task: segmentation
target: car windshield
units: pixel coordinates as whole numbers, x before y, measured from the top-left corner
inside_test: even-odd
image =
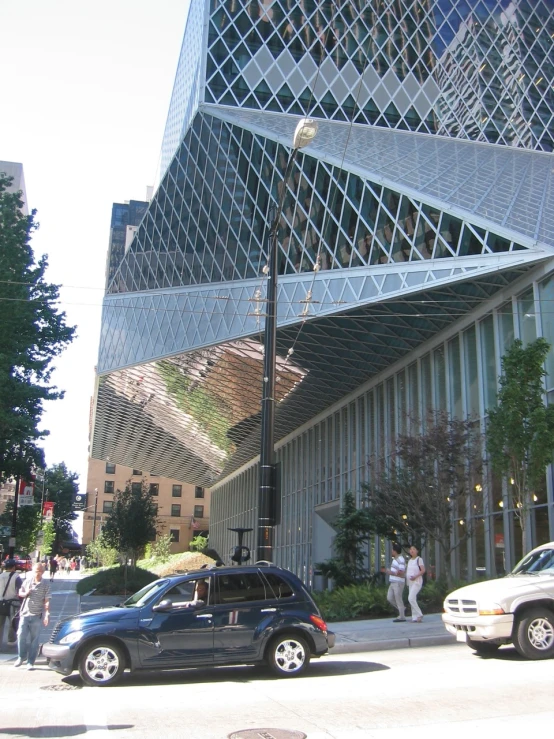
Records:
[[[537,551],[531,552],[518,563],[511,574],[521,574],[544,573],[554,574],[554,549],[544,549]]]
[[[147,604],[156,598],[160,591],[167,585],[168,581],[166,580],[157,580],[144,587],[122,603],[122,606],[127,607],[141,607]]]

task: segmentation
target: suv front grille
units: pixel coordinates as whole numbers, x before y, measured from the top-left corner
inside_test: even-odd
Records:
[[[465,615],[478,615],[477,601],[471,600],[448,598],[445,602],[445,609],[447,613]]]

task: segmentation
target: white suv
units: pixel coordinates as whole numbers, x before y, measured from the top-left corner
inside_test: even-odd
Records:
[[[529,659],[545,659],[554,656],[554,542],[535,548],[521,560],[511,574],[499,579],[471,584],[455,591],[446,597],[442,618],[447,630],[480,654],[491,654],[504,644],[512,643],[520,654]]]

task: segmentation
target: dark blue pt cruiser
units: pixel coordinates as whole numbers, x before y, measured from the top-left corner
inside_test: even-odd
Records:
[[[172,669],[239,664],[267,663],[278,676],[290,677],[300,675],[307,667],[311,658],[324,655],[335,641],[312,598],[301,581],[291,572],[272,565],[258,565],[214,568],[165,577],[148,585],[116,607],[103,608],[61,620],[54,629],[49,642],[42,649],[52,669],[69,676],[77,668],[84,682],[93,686],[106,686],[115,683],[126,669]]]

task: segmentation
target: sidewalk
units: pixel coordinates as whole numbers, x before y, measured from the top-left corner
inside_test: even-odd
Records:
[[[440,614],[425,615],[422,623],[403,622],[395,624],[391,618],[335,622],[329,622],[329,629],[336,634],[336,643],[330,654],[340,654],[391,649],[456,644],[455,638],[447,632],[442,623]],[[49,626],[41,629],[40,642],[46,644],[55,625],[60,618],[76,615],[98,608],[116,605],[123,600],[123,596],[79,596],[75,589],[79,574],[63,578],[56,578],[51,584],[51,617]],[[8,647],[4,642],[0,656],[0,664],[16,661],[16,647]],[[45,664],[45,659],[39,656],[36,664]]]

